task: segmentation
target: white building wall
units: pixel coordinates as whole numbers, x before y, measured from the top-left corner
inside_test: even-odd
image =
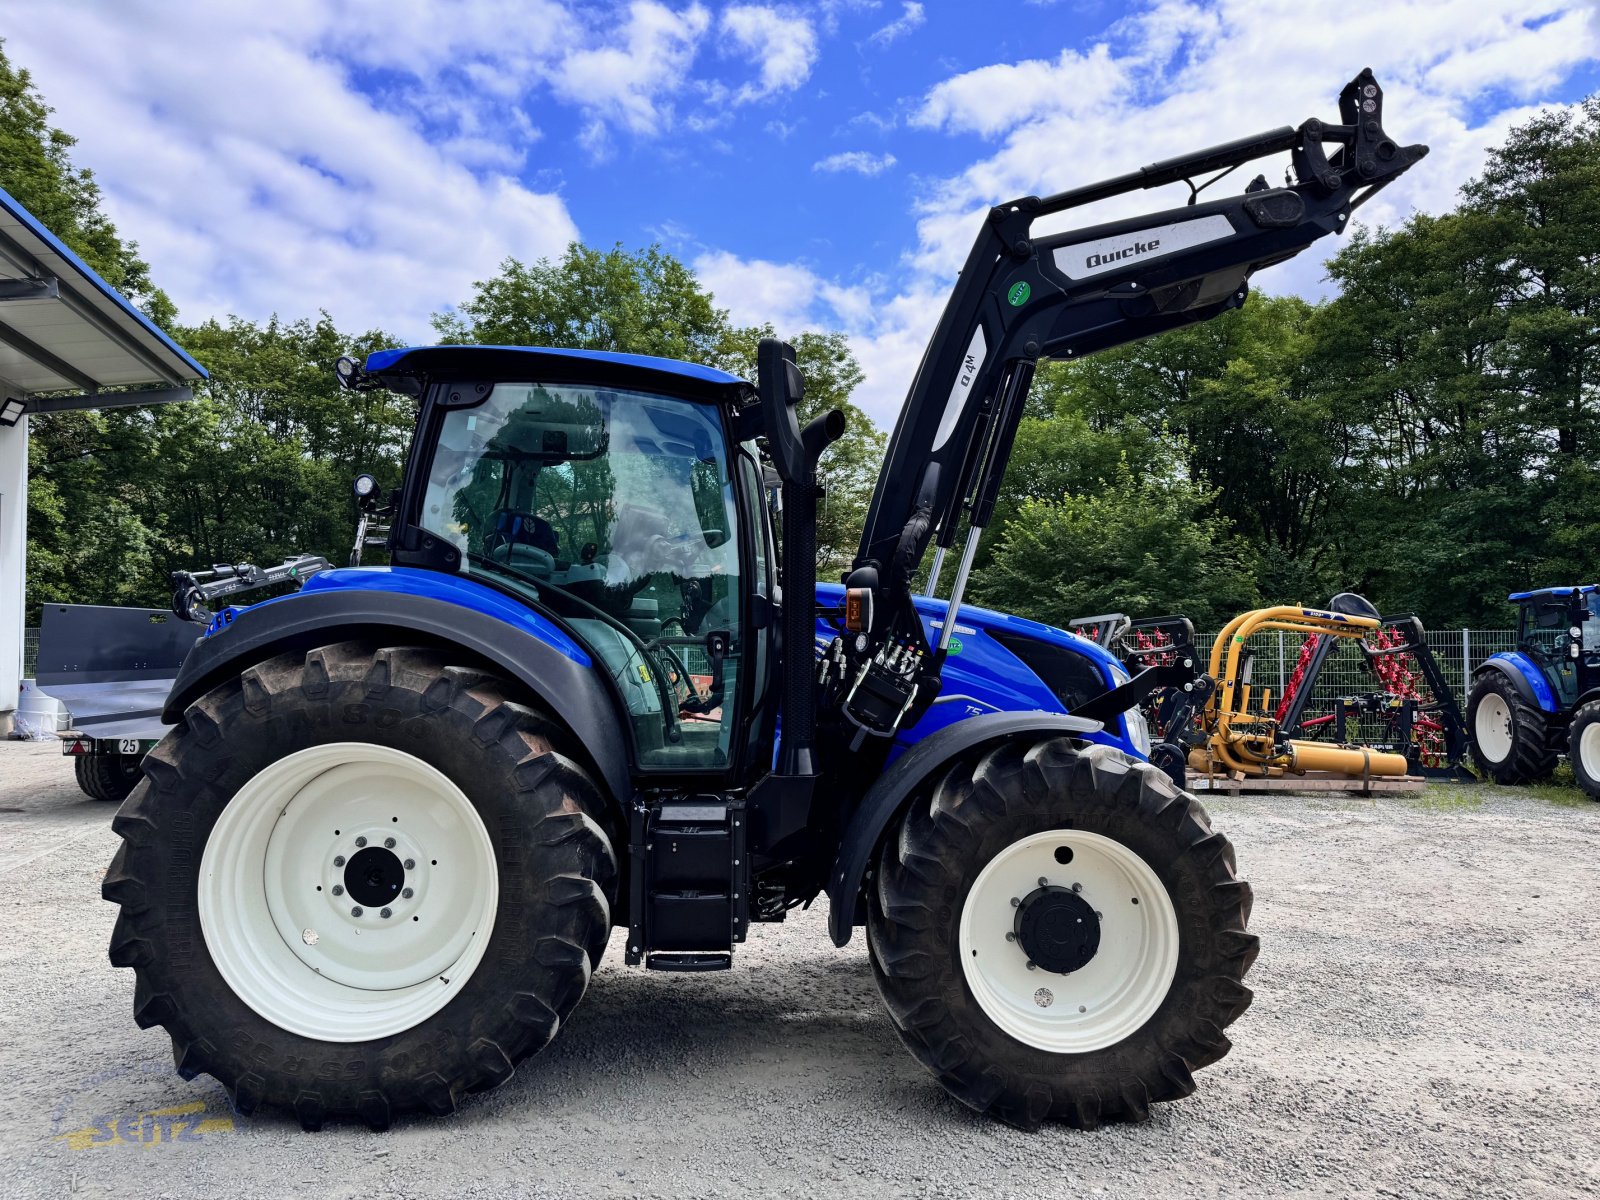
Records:
[[[0,735],[9,730],[11,712],[17,708],[22,667],[26,563],[26,530],[28,463],[28,417],[23,417],[14,427],[0,426]],[[5,382],[0,379],[0,396],[21,394],[19,389],[6,390]]]

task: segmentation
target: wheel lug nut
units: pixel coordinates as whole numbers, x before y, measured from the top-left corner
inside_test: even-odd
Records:
[[[1074,882],[1071,886],[1072,893],[1081,893],[1082,889],[1082,885],[1078,882]]]
[[[407,887],[402,890],[402,898],[409,899],[414,896],[414,889]]]
[[[385,848],[391,849],[395,847],[396,841],[393,837],[385,838]]]
[[[351,910],[351,916],[358,918],[362,916],[364,911],[362,907],[358,906],[354,906]]]
[[[346,860],[344,856],[338,855],[333,859],[333,864],[336,868],[345,866]]]
[[[1010,901],[1012,907],[1020,907],[1021,903],[1020,899],[1016,897],[1012,897]]]
[[[404,859],[404,868],[407,870],[411,870],[415,868],[415,860],[410,858]]]
[[[334,885],[332,889],[332,894],[336,896],[343,895],[344,891],[343,887],[340,885]]]
[[[1037,965],[1033,960],[1029,960],[1026,965],[1028,970],[1037,970]]]
[[[358,836],[355,840],[355,845],[358,847],[365,847],[367,844],[367,839],[363,836]]]
[[[386,919],[392,916],[392,909],[386,907],[381,910],[380,915],[381,917]]]
[[[1005,939],[1009,942],[1015,942],[1017,939],[1017,935],[1013,932],[1006,932]]]
[[[1046,877],[1039,877],[1038,882],[1039,887],[1043,888],[1048,886],[1048,881]]]

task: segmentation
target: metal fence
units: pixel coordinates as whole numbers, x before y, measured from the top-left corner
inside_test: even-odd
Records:
[[[39,628],[28,627],[24,628],[22,678],[33,678],[36,672],[39,641]]]
[[[1509,629],[1478,630],[1457,629],[1427,631],[1427,643],[1463,711],[1472,672],[1491,655],[1516,648],[1516,631]],[[1355,641],[1339,639],[1328,654],[1303,713],[1303,719],[1333,713],[1337,698],[1380,690]],[[1258,697],[1264,688],[1271,690],[1275,707],[1296,665],[1303,639],[1301,635],[1279,631],[1259,634],[1250,639],[1250,648],[1256,652],[1252,672],[1252,689]],[[1196,634],[1196,645],[1204,656],[1215,642],[1215,633]]]

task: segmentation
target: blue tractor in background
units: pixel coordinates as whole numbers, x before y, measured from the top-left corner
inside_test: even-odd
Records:
[[[219,1078],[241,1111],[281,1106],[310,1128],[353,1117],[381,1129],[400,1111],[452,1112],[460,1096],[497,1085],[558,1034],[617,928],[626,965],[679,973],[726,969],[751,929],[826,894],[832,940],[844,947],[861,925],[880,994],[905,1045],[962,1102],[1017,1125],[1131,1119],[1193,1091],[1192,1073],[1229,1051],[1224,1029],[1249,1005],[1251,891],[1200,805],[1145,760],[1149,737],[1135,711],[1171,667],[1130,673],[1086,640],[961,603],[1038,361],[1075,358],[1237,309],[1251,274],[1344,229],[1353,207],[1422,157],[1382,133],[1380,88],[1365,71],[1340,94],[1341,122],[1277,129],[1044,199],[1028,196],[991,210],[934,333],[895,429],[852,568],[838,586],[816,583],[817,460],[844,429],[837,411],[798,425],[804,381],[784,343],[761,342],[755,384],[704,366],[625,354],[516,347],[428,347],[384,351],[339,368],[345,385],[413,396],[418,416],[401,486],[385,498],[358,488],[388,524],[389,567],[324,570],[293,595],[219,613],[175,680],[164,716],[171,726],[113,824],[123,841],[102,888],[119,909],[109,957],[135,972],[134,1019],[168,1030],[179,1072]],[[1034,219],[1180,180],[1193,189],[1188,206],[1035,238]],[[1199,203],[1193,178],[1283,153],[1294,181]],[[964,535],[949,596],[936,597],[938,566]]]
[[[1522,784],[1548,777],[1562,752],[1567,754],[1578,785],[1592,798],[1600,800],[1600,585],[1576,585],[1513,593],[1507,599],[1518,605],[1517,648],[1488,658],[1475,672],[1467,710],[1475,762],[1480,772],[1501,784]]]

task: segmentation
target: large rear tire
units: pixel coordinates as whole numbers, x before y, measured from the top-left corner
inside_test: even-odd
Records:
[[[145,760],[145,776],[112,823],[124,841],[105,877],[103,894],[121,907],[110,945],[111,962],[135,970],[134,1016],[140,1027],[166,1026],[181,1075],[213,1074],[244,1113],[266,1104],[292,1110],[307,1129],[347,1116],[379,1129],[406,1110],[450,1113],[460,1095],[504,1083],[518,1062],[547,1045],[582,995],[608,938],[617,874],[597,787],[564,750],[565,734],[549,717],[513,700],[509,684],[477,669],[455,666],[435,651],[344,643],[271,659],[202,697]]]
[[[1574,713],[1569,730],[1569,759],[1578,785],[1591,799],[1600,800],[1600,699],[1582,705]]]
[[[1241,981],[1257,955],[1257,939],[1246,930],[1253,894],[1236,876],[1233,848],[1211,828],[1202,807],[1157,770],[1108,747],[1052,738],[1005,743],[951,767],[912,806],[882,848],[868,906],[869,948],[878,983],[903,1042],[955,1097],[975,1109],[1028,1129],[1052,1117],[1088,1129],[1107,1119],[1145,1119],[1152,1102],[1178,1099],[1193,1092],[1192,1071],[1221,1059],[1231,1046],[1222,1031],[1248,1007],[1253,993]]]
[[[109,802],[120,802],[126,799],[141,779],[140,756],[115,754],[80,755],[74,759],[75,775],[81,790],[92,799]]]
[[[1557,760],[1557,753],[1550,745],[1549,723],[1545,713],[1526,702],[1511,681],[1497,670],[1485,672],[1475,683],[1469,696],[1467,722],[1472,735],[1472,757],[1479,771],[1498,784],[1512,786],[1538,781],[1551,775]]]

